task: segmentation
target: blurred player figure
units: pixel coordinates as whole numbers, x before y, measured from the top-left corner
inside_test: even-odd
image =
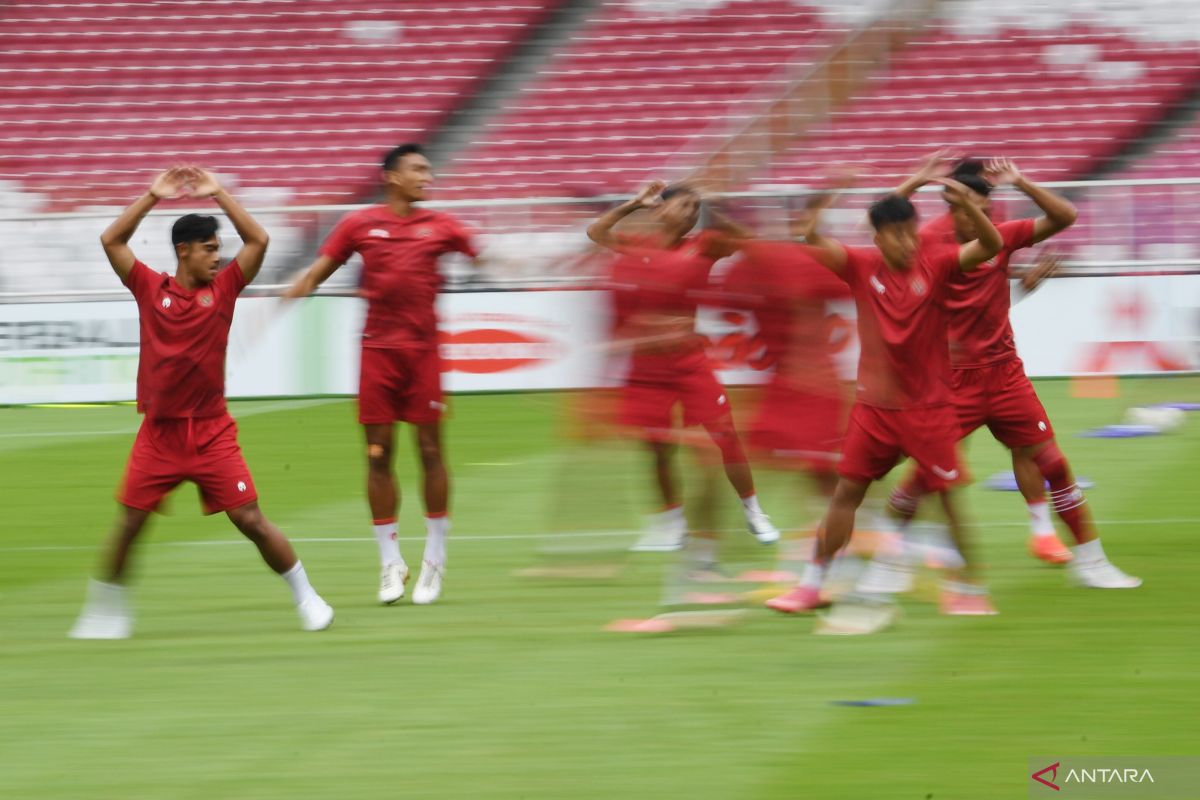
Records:
[[[959,271],[971,271],[998,253],[1004,241],[961,184],[945,181],[947,198],[973,220],[978,238],[960,246],[920,242],[916,211],[908,199],[892,194],[872,204],[868,217],[875,231],[875,248],[851,248],[818,233],[815,217],[804,249],[848,283],[855,299],[861,350],[858,373],[858,398],[852,410],[838,469],[839,479],[819,534],[816,552],[797,588],[767,602],[768,607],[790,614],[821,607],[820,589],[832,558],[849,540],[857,511],[871,483],[884,477],[904,454],[922,466],[919,476],[924,491],[939,494],[953,536],[966,563],[943,593],[943,612],[951,614],[995,614],[985,589],[978,581],[976,562],[968,547],[953,486],[962,480],[957,450],[958,428],[949,386],[949,356],[946,313],[942,303],[950,278]]]
[[[423,475],[426,539],[421,572],[411,598],[415,604],[430,604],[440,597],[447,555],[449,480],[441,445],[441,420],[444,410],[435,303],[442,281],[437,259],[450,251],[477,257],[471,232],[453,217],[418,207],[434,180],[431,164],[418,144],[403,144],[386,153],[382,163],[382,179],[386,197],[383,203],[344,215],[321,247],[317,258],[284,295],[288,299],[309,296],[357,251],[364,258],[360,293],[369,304],[362,338],[358,417],[365,430],[368,468],[367,493],[382,565],[378,601],[388,605],[402,599],[410,571],[399,550],[397,517],[400,497],[394,473],[395,422],[413,424]]]
[[[140,352],[137,385],[138,411],[146,416],[137,435],[118,496],[122,510],[102,568],[103,579],[90,582],[87,602],[69,636],[84,639],[125,639],[132,634],[133,617],[125,585],[130,551],[154,510],[179,483],[190,480],[198,485],[206,514],[224,511],[237,528],[256,545],[264,561],[290,585],[304,630],[317,631],[330,626],[334,611],[313,589],[287,538],[262,514],[253,481],[238,444],[236,423],[228,413],[224,394],[226,349],[236,298],[260,270],[268,244],[268,233],[222,188],[212,174],[194,167],[179,167],[158,175],[146,194],[129,206],[104,232],[100,239],[110,264],[137,301],[140,323]],[[244,244],[231,262],[221,269],[216,217],[188,214],[176,220],[171,232],[178,263],[174,277],[151,270],[135,256],[128,243],[143,218],[160,200],[178,198],[184,191],[191,198],[212,197],[234,225]]]
[[[620,254],[611,273],[617,346],[629,351],[628,368],[619,402],[618,424],[638,431],[654,455],[656,482],[664,506],[655,523],[656,541],[639,543],[637,550],[678,550],[689,533],[673,462],[676,442],[693,434],[677,430],[672,417],[676,405],[681,406],[684,429],[701,425],[720,452],[725,474],[740,498],[748,530],[763,544],[775,543],[780,535],[760,506],[749,464],[736,433],[727,394],[713,372],[701,336],[695,332],[695,315],[700,299],[707,294],[712,264],[735,251],[728,234],[710,230],[689,236],[700,218],[701,196],[692,188],[653,182],[632,199],[605,213],[588,228],[589,239]],[[612,230],[622,219],[642,209],[650,210],[648,229],[635,235]]]
[[[775,466],[807,472],[820,495],[829,500],[837,483],[836,467],[846,423],[845,395],[834,364],[832,319],[827,312],[828,301],[850,298],[848,286],[796,243],[784,241],[748,240],[741,245],[741,257],[724,276],[722,304],[750,311],[755,319],[766,362],[774,365],[768,382],[761,390],[759,403],[746,437],[751,450]],[[807,229],[809,212],[801,212],[790,224],[794,236]]]
[[[986,163],[965,161],[954,170],[954,177],[968,188],[972,204],[991,217],[990,193],[995,185],[1011,185],[1028,197],[1044,212],[1042,217],[1001,222],[996,226],[1005,242],[1001,252],[973,272],[953,275],[945,300],[949,313],[953,395],[963,439],[983,424],[1010,451],[1017,484],[1028,506],[1032,530],[1030,552],[1041,560],[1055,564],[1069,562],[1073,577],[1083,586],[1095,588],[1135,588],[1142,583],[1111,564],[1104,553],[1085,498],[1055,440],[1052,426],[1018,355],[1010,320],[1010,259],[1016,251],[1041,242],[1073,225],[1077,212],[1068,200],[1026,179],[1010,160],[999,159]],[[932,243],[961,243],[976,238],[976,223],[963,209],[952,205],[948,213],[928,223],[921,231],[922,240]],[[919,477],[910,474],[894,491],[889,501],[894,513],[905,523],[914,517],[922,492]],[[907,197],[944,170],[941,154],[936,154],[896,191]],[[1056,537],[1044,491],[1045,483],[1049,483],[1053,507],[1075,538],[1074,557]],[[1034,288],[1049,272],[1044,268],[1025,274],[1022,283],[1026,290]]]

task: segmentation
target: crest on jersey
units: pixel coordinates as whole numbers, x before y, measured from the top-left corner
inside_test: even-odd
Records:
[[[925,295],[927,291],[927,287],[922,278],[918,277],[913,280],[911,284],[911,288],[916,295],[921,296]]]
[[[871,285],[880,295],[884,294],[886,290],[884,285],[878,280],[878,278],[873,275],[868,279]]]
[[[368,238],[390,238],[389,232],[384,229],[376,228],[368,231]]]
[[[205,292],[199,296],[199,301],[200,305],[207,307],[212,305],[213,301],[213,297],[211,292]]]
[[[428,227],[421,227],[416,230],[416,236],[420,238],[428,238],[433,235],[433,230]]]
[[[171,307],[171,301],[170,297],[162,297],[161,304],[162,308],[167,309]]]

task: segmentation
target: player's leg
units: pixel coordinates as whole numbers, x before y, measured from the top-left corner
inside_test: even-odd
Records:
[[[186,442],[177,423],[145,419],[139,429],[117,495],[120,511],[103,558],[100,578],[89,581],[88,596],[81,614],[69,634],[73,638],[126,638],[132,634],[133,620],[126,584],[132,551],[153,510],[158,508],[165,496],[184,479],[183,459]]]
[[[418,604],[428,604],[437,600],[441,592],[447,557],[447,539],[451,521],[448,515],[449,479],[443,456],[440,421],[421,422],[415,426],[416,443],[422,470],[424,500],[426,515],[426,540],[421,571],[413,595],[413,603]]]
[[[398,516],[400,495],[394,471],[395,423],[364,423],[367,461],[367,498],[372,517],[372,525],[378,548],[381,571],[378,601],[390,605],[403,597],[409,571],[400,549],[398,538]]]
[[[84,608],[69,633],[70,638],[85,639],[115,639],[128,638],[132,633],[133,618],[126,583],[129,560],[134,543],[147,525],[151,511],[122,505],[103,560],[102,577],[90,579]]]
[[[993,615],[997,613],[988,596],[987,590],[982,582],[978,559],[973,546],[973,539],[967,531],[967,524],[960,507],[959,493],[949,485],[940,487],[939,496],[947,521],[950,535],[963,559],[963,565],[961,569],[951,571],[944,586],[941,605],[943,613],[954,615]]]
[[[265,563],[286,581],[291,591],[303,628],[310,631],[324,630],[333,622],[334,610],[320,597],[310,583],[303,565],[297,557],[289,541],[279,529],[265,517],[256,501],[252,501],[226,511],[227,516],[239,531],[256,546]]]
[[[1077,543],[1073,549],[1074,557],[1070,564],[1072,578],[1084,587],[1114,589],[1135,588],[1141,585],[1141,580],[1124,573],[1109,561],[1103,549],[1085,496],[1078,487],[1068,462],[1053,439],[1030,449],[1033,461],[1049,485],[1054,509],[1071,531]]]
[[[676,436],[677,432],[673,418],[673,410],[679,398],[676,387],[663,382],[630,380],[620,390],[617,413],[618,425],[645,444],[653,461],[655,488],[662,501],[660,509],[651,516],[649,529],[632,545],[631,550],[639,552],[677,551],[683,547],[688,537],[688,526],[675,469]]]
[[[1026,503],[1031,524],[1030,553],[1046,563],[1061,564],[1071,561],[1072,554],[1058,538],[1050,517],[1050,508],[1046,500],[1044,476],[1035,459],[1036,452],[1055,437],[1048,417],[1019,359],[1011,360],[976,372],[986,376],[987,413],[985,422],[995,438],[1010,450],[1014,475],[1018,489]]]
[[[380,583],[377,597],[380,603],[391,604],[402,598],[409,572],[399,548],[397,519],[400,497],[394,473],[395,422],[402,418],[402,394],[406,379],[403,354],[395,349],[363,348],[361,352],[358,419],[364,430],[367,461],[367,496],[380,558]]]
[[[1051,564],[1065,564],[1074,557],[1058,537],[1050,515],[1050,508],[1046,498],[1044,477],[1034,457],[1035,447],[1024,446],[1010,450],[1014,475],[1018,489],[1026,503],[1029,514],[1031,530],[1030,552],[1038,559]]]

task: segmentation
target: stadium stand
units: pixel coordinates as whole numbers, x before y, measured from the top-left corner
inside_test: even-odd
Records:
[[[1200,81],[1200,11],[1160,1],[1069,4],[1054,10],[1033,2],[985,3],[975,1],[942,5],[944,15],[842,107],[813,128],[774,164],[769,183],[810,183],[836,164],[864,164],[884,186],[902,176],[925,154],[940,146],[953,145],[978,155],[1014,156],[1031,175],[1043,180],[1081,178],[1142,135],[1171,107],[1190,95]]]
[[[6,132],[0,144],[0,179],[8,189],[43,193],[55,209],[123,202],[165,164],[188,154],[228,177],[249,202],[304,203],[354,200],[373,186],[376,157],[400,139],[420,139],[444,118],[560,0],[443,0],[383,4],[358,0],[210,0],[206,2],[24,2],[0,5],[0,123]]]
[[[723,133],[704,134],[705,129],[745,116],[767,88],[786,80],[777,73],[785,66],[818,61],[831,41],[845,34],[850,24],[837,14],[783,0],[739,0],[719,2],[670,3],[621,1],[604,3],[594,22],[573,38],[538,79],[526,88],[506,114],[491,122],[477,142],[444,172],[441,197],[563,195],[591,196],[625,190],[656,167],[683,152],[701,158]]]

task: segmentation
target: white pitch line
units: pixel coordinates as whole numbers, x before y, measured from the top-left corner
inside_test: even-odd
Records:
[[[639,531],[629,530],[525,533],[486,535],[454,535],[450,538],[455,541],[478,542],[546,539],[544,538],[568,539],[634,537]],[[1189,524],[1200,523],[1200,518],[1165,518],[1098,521],[1094,524],[1102,527],[1115,526]],[[98,549],[100,545],[47,545],[34,546],[0,547],[0,552],[55,552],[88,551]],[[246,540],[232,538],[220,540],[170,541],[149,542],[147,546],[198,547],[244,545]],[[374,537],[302,537],[290,536],[289,541],[296,543],[359,543],[375,541]],[[1028,522],[998,521],[972,523],[978,527],[1026,527]],[[399,541],[424,542],[426,537],[399,537]],[[721,530],[725,533],[742,532],[741,528]]]

